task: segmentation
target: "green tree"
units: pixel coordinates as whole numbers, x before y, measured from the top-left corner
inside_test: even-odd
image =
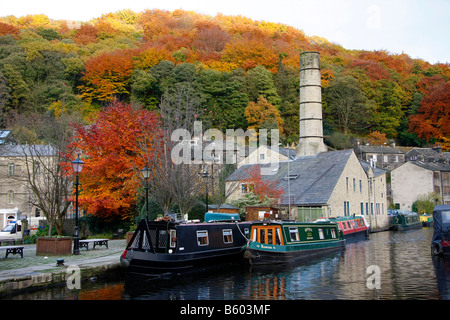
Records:
[[[247,72],[247,78],[248,96],[250,101],[256,102],[260,96],[264,97],[268,102],[276,106],[280,105],[281,100],[277,92],[272,73],[262,66],[257,66]]]
[[[324,112],[325,116],[329,118],[334,125],[346,134],[350,132],[360,132],[369,127],[368,118],[369,120],[369,102],[363,91],[360,88],[358,81],[351,76],[336,76],[332,81],[329,87],[324,89],[324,95],[325,105]]]

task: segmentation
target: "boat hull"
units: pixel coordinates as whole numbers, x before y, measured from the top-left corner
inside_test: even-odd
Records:
[[[149,274],[174,272],[197,267],[205,267],[219,263],[237,261],[242,258],[246,241],[245,230],[250,227],[250,223],[200,223],[196,224],[150,223],[143,221],[139,226],[130,242],[120,258],[122,265],[128,273],[143,274]]]
[[[419,223],[409,224],[406,225],[400,224],[393,225],[391,228],[392,231],[404,231],[417,229],[421,229],[422,228],[422,224],[420,221]]]
[[[311,243],[292,246],[263,245],[259,243],[250,243],[243,256],[250,265],[264,265],[282,263],[293,263],[309,259],[328,255],[328,254],[345,249],[346,240],[338,240],[331,243],[323,244],[325,243],[315,244]]]

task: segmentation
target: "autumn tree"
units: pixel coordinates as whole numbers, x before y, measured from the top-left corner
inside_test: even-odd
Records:
[[[271,205],[277,204],[285,192],[277,186],[275,181],[264,180],[261,174],[261,169],[259,165],[255,165],[247,170],[247,176],[244,180],[250,192],[251,192],[257,196],[260,202],[265,202],[270,201]]]
[[[418,110],[417,115],[410,116],[409,123],[409,128],[411,132],[416,132],[419,137],[428,141],[430,138],[435,137],[438,139],[448,138],[450,135],[450,83],[445,83],[433,87],[429,90],[427,95],[422,99],[421,106]]]
[[[111,52],[107,52],[91,58],[86,62],[85,67],[86,70],[84,76],[80,79],[85,83],[78,87],[82,92],[82,97],[88,101],[96,100],[101,102],[104,101],[108,102],[123,94],[128,94],[128,83],[133,71],[133,64],[131,55],[127,52],[119,51],[115,51]]]
[[[368,136],[368,140],[371,145],[384,145],[387,141],[386,136],[387,135],[378,131],[373,131],[375,132],[371,132]]]
[[[80,206],[90,212],[108,219],[120,218],[125,219],[129,218],[135,214],[138,188],[141,184],[136,171],[144,167],[144,163],[139,144],[145,134],[149,149],[153,148],[151,144],[152,138],[149,134],[158,134],[158,117],[152,112],[139,108],[134,108],[130,105],[123,104],[114,100],[110,105],[99,112],[92,125],[88,126],[77,125],[75,139],[71,145],[75,158],[79,151],[85,164],[80,179],[82,187],[79,198]]]
[[[249,102],[249,103],[245,110],[245,115],[247,119],[249,126],[248,128],[257,130],[262,128],[266,128],[274,129],[268,124],[274,124],[282,133],[282,127],[283,121],[277,108],[266,100],[263,96],[258,98],[257,102]]]

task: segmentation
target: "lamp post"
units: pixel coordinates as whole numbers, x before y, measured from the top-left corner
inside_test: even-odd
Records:
[[[145,188],[146,192],[146,219],[148,222],[148,215],[149,211],[148,204],[149,195],[148,192],[149,188],[148,185],[148,181],[150,174],[150,169],[149,169],[146,164],[145,167],[142,169],[141,170],[142,175],[146,182]]]
[[[206,208],[206,212],[208,212],[208,180],[209,176],[207,167],[206,169],[201,171],[199,174],[201,174],[203,178],[206,178],[205,182],[206,192],[205,196]]]
[[[76,216],[74,236],[74,243],[73,254],[75,255],[79,255],[79,240],[78,219],[78,194],[79,178],[79,174],[82,170],[84,163],[78,156],[72,163],[73,172],[76,174],[76,179],[75,183],[76,189]]]

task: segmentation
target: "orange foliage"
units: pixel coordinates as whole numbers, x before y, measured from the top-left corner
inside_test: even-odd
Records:
[[[237,41],[230,42],[225,45],[222,56],[222,61],[235,64],[247,71],[259,65],[263,66],[267,69],[273,72],[277,72],[277,66],[278,56],[271,48],[256,40],[235,40]]]
[[[418,137],[424,139],[428,140],[433,137],[435,137],[439,140],[450,137],[450,83],[442,83],[431,88],[426,96],[422,99],[421,106],[418,110],[417,115],[414,115],[409,118],[409,130],[413,132],[417,133]]]
[[[378,131],[373,131],[375,132],[371,132],[368,137],[368,140],[371,145],[384,145],[387,141],[386,134]]]
[[[131,52],[123,50],[116,50],[118,51],[108,52],[91,58],[86,62],[85,67],[86,71],[81,80],[86,83],[78,87],[82,92],[82,97],[88,101],[96,100],[101,101],[112,101],[115,96],[118,95],[128,93],[127,88],[128,82],[133,70],[133,64]]]
[[[147,70],[153,66],[164,60],[169,60],[170,56],[169,52],[162,48],[158,48],[150,47],[133,58],[134,68],[137,69]]]
[[[11,25],[6,23],[0,22],[0,35],[5,35],[10,34],[16,36],[19,34],[19,29]]]
[[[245,110],[245,116],[249,124],[249,129],[253,129],[258,130],[264,122],[274,120],[277,124],[281,135],[283,128],[282,129],[283,120],[280,114],[279,110],[273,105],[267,101],[264,97],[260,96],[256,102],[249,102],[249,103]]]
[[[74,41],[78,44],[83,45],[85,45],[92,42],[97,42],[97,35],[98,31],[96,27],[89,24],[83,24],[77,31]]]
[[[159,120],[155,114],[143,109],[136,109],[131,106],[114,101],[110,106],[105,108],[100,112],[92,125],[88,127],[77,125],[75,138],[70,147],[76,149],[81,150],[85,164],[80,175],[80,180],[82,187],[79,198],[80,206],[88,210],[88,212],[106,217],[120,217],[124,219],[128,218],[133,214],[137,199],[138,188],[141,183],[136,173],[136,169],[144,167],[144,160],[140,145],[144,141],[150,141],[158,132],[158,126]],[[150,151],[153,146],[149,143],[148,147]]]

